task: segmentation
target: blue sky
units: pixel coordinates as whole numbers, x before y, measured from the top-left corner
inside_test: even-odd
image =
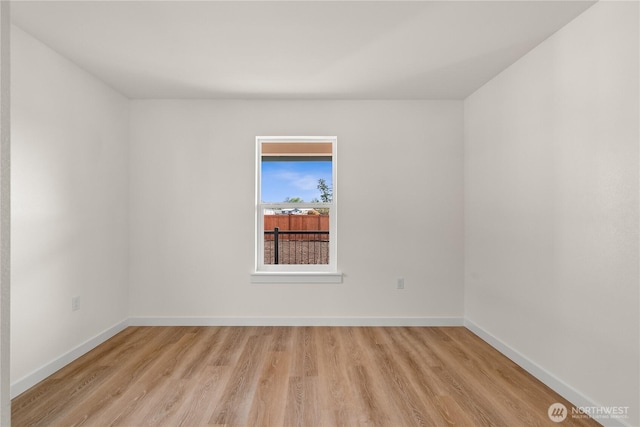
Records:
[[[261,200],[264,202],[282,202],[288,197],[301,197],[305,202],[309,202],[315,198],[320,199],[320,191],[317,189],[318,179],[323,178],[331,188],[332,186],[332,162],[328,161],[268,161],[262,163],[262,191]]]

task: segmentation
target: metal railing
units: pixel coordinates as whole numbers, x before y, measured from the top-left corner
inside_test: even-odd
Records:
[[[329,231],[311,230],[281,230],[276,226],[273,230],[265,231],[264,248],[264,259],[265,264],[329,264]]]

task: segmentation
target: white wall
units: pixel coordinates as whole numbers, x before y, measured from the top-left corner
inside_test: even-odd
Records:
[[[638,140],[638,2],[600,2],[465,100],[465,318],[586,398],[600,405],[631,406],[630,425],[639,425],[639,361]]]
[[[1,2],[0,7],[0,425],[9,425],[11,421],[10,378],[10,233],[10,132],[10,11],[10,2]]]
[[[128,101],[123,97],[16,27],[12,27],[12,203],[11,378],[14,383],[42,366],[63,355],[127,317],[127,263]],[[80,311],[71,311],[71,296],[81,296]]]
[[[319,323],[352,318],[403,319],[465,318],[584,397],[601,405],[634,406],[631,424],[638,424],[638,189],[638,53],[637,4],[605,2],[597,5],[463,102],[452,101],[128,101],[18,29],[13,28],[12,81],[13,244],[12,255],[12,383],[53,361],[130,316],[142,324],[148,318],[223,322],[314,319]],[[339,268],[345,275],[343,284],[270,285],[250,283],[254,253],[255,135],[338,135]],[[81,311],[71,312],[70,302],[73,295],[81,295]],[[397,276],[407,279],[404,292],[394,289]],[[370,233],[382,223],[394,233]]]
[[[130,277],[131,315],[135,317],[177,317],[234,318],[351,318],[355,317],[402,318],[463,317],[462,156],[463,112],[462,101],[131,101],[131,273]],[[344,274],[343,284],[270,285],[249,283],[254,263],[254,229],[255,137],[259,135],[338,135],[338,267]],[[400,292],[394,288],[397,276],[405,277],[406,289]]]

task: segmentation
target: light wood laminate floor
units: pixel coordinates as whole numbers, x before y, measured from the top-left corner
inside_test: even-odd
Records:
[[[16,398],[12,402],[12,426],[207,426],[401,426],[597,426],[594,420],[571,418],[569,403],[465,328],[389,327],[130,327]],[[551,421],[547,413],[549,406],[556,402],[564,403],[569,409],[569,417],[559,425]]]

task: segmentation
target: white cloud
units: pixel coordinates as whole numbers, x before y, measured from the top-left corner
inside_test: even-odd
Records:
[[[288,181],[288,184],[296,188],[306,191],[315,190],[317,187],[318,178],[312,175],[306,174],[301,174],[296,172],[286,171],[280,171],[275,176],[276,178]]]

